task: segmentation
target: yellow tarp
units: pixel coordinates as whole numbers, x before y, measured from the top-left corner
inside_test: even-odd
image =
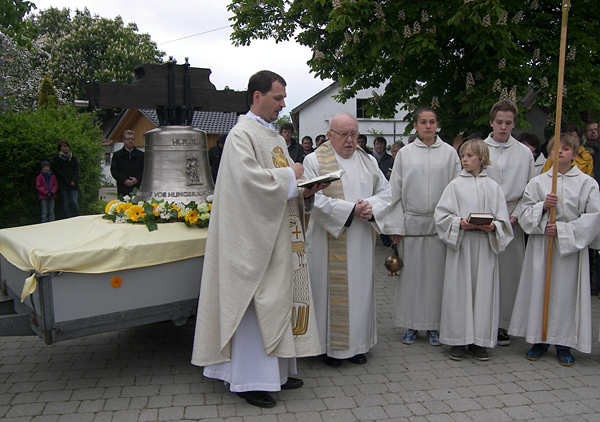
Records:
[[[39,274],[62,271],[81,273],[102,273],[155,265],[177,261],[204,255],[207,230],[189,227],[182,223],[171,223],[159,224],[158,230],[149,232],[144,224],[116,224],[109,220],[104,220],[101,215],[78,217],[47,223],[0,230],[0,253],[12,264],[24,271],[34,270]],[[35,290],[36,280],[33,276],[27,279],[23,291],[22,300]]]

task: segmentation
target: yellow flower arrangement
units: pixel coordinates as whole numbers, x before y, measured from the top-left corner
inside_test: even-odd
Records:
[[[149,202],[131,203],[129,197],[124,198],[127,200],[115,200],[111,201],[106,205],[104,218],[109,219],[116,223],[144,223],[150,232],[158,228],[157,223],[176,222],[184,222],[188,227],[195,226],[201,228],[207,227],[209,223],[212,206],[212,196],[208,196],[206,203],[197,204],[193,201],[187,204],[181,203],[173,203],[162,200],[160,201],[153,199]],[[133,197],[136,192],[132,192]]]

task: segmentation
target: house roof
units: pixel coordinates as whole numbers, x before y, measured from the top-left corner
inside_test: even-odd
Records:
[[[194,111],[192,126],[209,134],[228,133],[235,125],[237,123],[238,117],[237,113],[233,112],[226,113],[224,112],[200,111]],[[140,112],[142,113],[158,127],[159,123],[156,110],[152,109],[141,109]]]
[[[314,102],[321,97],[328,91],[333,88],[338,89],[336,88],[340,85],[339,84],[338,82],[334,82],[328,86],[317,93],[299,105],[292,110],[291,109],[291,114],[295,114],[299,113],[302,109]]]

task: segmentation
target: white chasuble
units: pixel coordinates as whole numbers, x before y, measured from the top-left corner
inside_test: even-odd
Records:
[[[584,353],[591,353],[592,341],[591,303],[590,294],[588,247],[599,248],[600,212],[600,197],[597,182],[574,166],[564,175],[558,174],[556,194],[558,198],[555,217],[558,235],[554,240],[547,337],[545,343],[572,347]],[[524,263],[509,330],[509,334],[525,337],[527,342],[533,344],[542,342],[542,333],[548,242],[548,236],[544,234],[550,211],[543,211],[543,203],[552,186],[552,170],[533,178],[525,190],[519,222],[525,232],[529,234]]]
[[[446,245],[438,238],[433,214],[437,203],[448,183],[458,176],[461,168],[460,161],[455,149],[436,137],[435,143],[430,148],[419,139],[401,149],[396,156],[390,182],[392,193],[392,204],[387,214],[383,232],[388,235],[395,234],[403,236],[398,244],[398,252],[405,266],[400,270],[396,290],[392,322],[394,326],[423,330],[438,330],[440,323]]]
[[[530,149],[511,136],[505,144],[499,144],[492,139],[493,132],[485,140],[490,152],[491,165],[486,168],[489,177],[498,183],[502,189],[506,200],[509,214],[518,218],[520,211],[520,201],[528,181],[535,176],[535,170],[533,156]],[[499,324],[500,328],[507,328],[510,322],[514,301],[518,287],[525,249],[524,234],[518,223],[513,226],[514,238],[503,253],[499,254],[500,276],[500,311]]]
[[[259,370],[247,368],[249,372],[243,372],[248,365],[229,365],[242,370],[241,378],[263,386],[263,391],[279,391],[279,364],[277,359],[259,359],[259,357],[292,358],[319,354],[320,350],[315,318],[311,303],[311,295],[303,243],[304,200],[301,188],[297,198],[287,198],[293,178],[287,165],[291,163],[284,140],[273,131],[247,116],[240,116],[238,123],[229,134],[223,154],[213,201],[213,208],[207,241],[198,311],[192,363],[201,367],[230,362],[236,355],[248,358],[250,366],[270,362],[276,362]],[[243,321],[255,325],[256,331],[245,329],[237,332]],[[232,391],[245,391],[246,381],[242,381],[236,390],[232,382]],[[253,379],[255,373],[265,373],[265,381]],[[259,332],[259,338],[248,339],[249,332]],[[234,344],[238,344],[242,350],[232,350]],[[268,372],[277,373],[275,377],[267,377]],[[215,374],[224,369],[214,366]],[[250,346],[262,345],[257,349]]]
[[[476,177],[463,170],[458,177],[447,186],[435,210],[436,227],[440,238],[448,245],[446,258],[440,333],[440,343],[451,345],[466,345],[473,344],[483,347],[495,347],[497,340],[499,309],[499,279],[498,256],[512,239],[513,233],[503,193],[498,184],[489,178],[484,170]],[[495,217],[495,231],[491,233],[474,230],[467,231],[460,228],[460,219],[468,217],[470,213],[492,213]]]
[[[349,159],[344,159],[333,151],[338,167],[346,172],[338,183],[342,183],[344,199],[327,197],[323,192],[316,192],[314,200],[314,206],[307,231],[307,247],[309,267],[321,348],[321,352],[335,358],[343,359],[362,353],[366,353],[377,342],[375,300],[373,286],[374,244],[374,231],[378,231],[390,202],[390,191],[389,184],[378,167],[375,159],[358,149]],[[347,282],[348,288],[348,349],[336,349],[331,346],[329,278],[328,234],[337,238],[344,236],[346,240]],[[358,199],[368,201],[373,207],[373,221],[368,222],[355,217],[349,227],[344,227]],[[308,179],[321,175],[321,170],[315,153],[306,156],[304,161],[305,173]],[[331,143],[327,142],[319,148],[329,148]]]

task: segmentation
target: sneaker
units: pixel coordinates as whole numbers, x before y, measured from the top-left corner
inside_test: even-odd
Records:
[[[436,330],[428,330],[427,333],[427,337],[430,345],[433,346],[441,346],[439,339],[438,331]]]
[[[506,329],[500,328],[498,330],[497,344],[500,346],[508,346],[511,344],[511,340],[509,335],[508,334]]]
[[[534,344],[526,354],[526,358],[529,360],[536,361],[540,359],[548,350],[549,349],[541,344]]]
[[[449,357],[451,360],[460,361],[465,357],[465,346],[452,346],[450,350]]]
[[[490,357],[488,353],[486,348],[472,344],[468,346],[468,349],[473,355],[476,359],[482,361],[486,361],[490,359]]]
[[[418,330],[408,329],[405,333],[402,338],[402,343],[407,344],[409,345],[414,343],[418,334]]]
[[[565,366],[572,366],[574,363],[574,359],[570,351],[570,349],[557,349],[557,355],[560,365]]]

